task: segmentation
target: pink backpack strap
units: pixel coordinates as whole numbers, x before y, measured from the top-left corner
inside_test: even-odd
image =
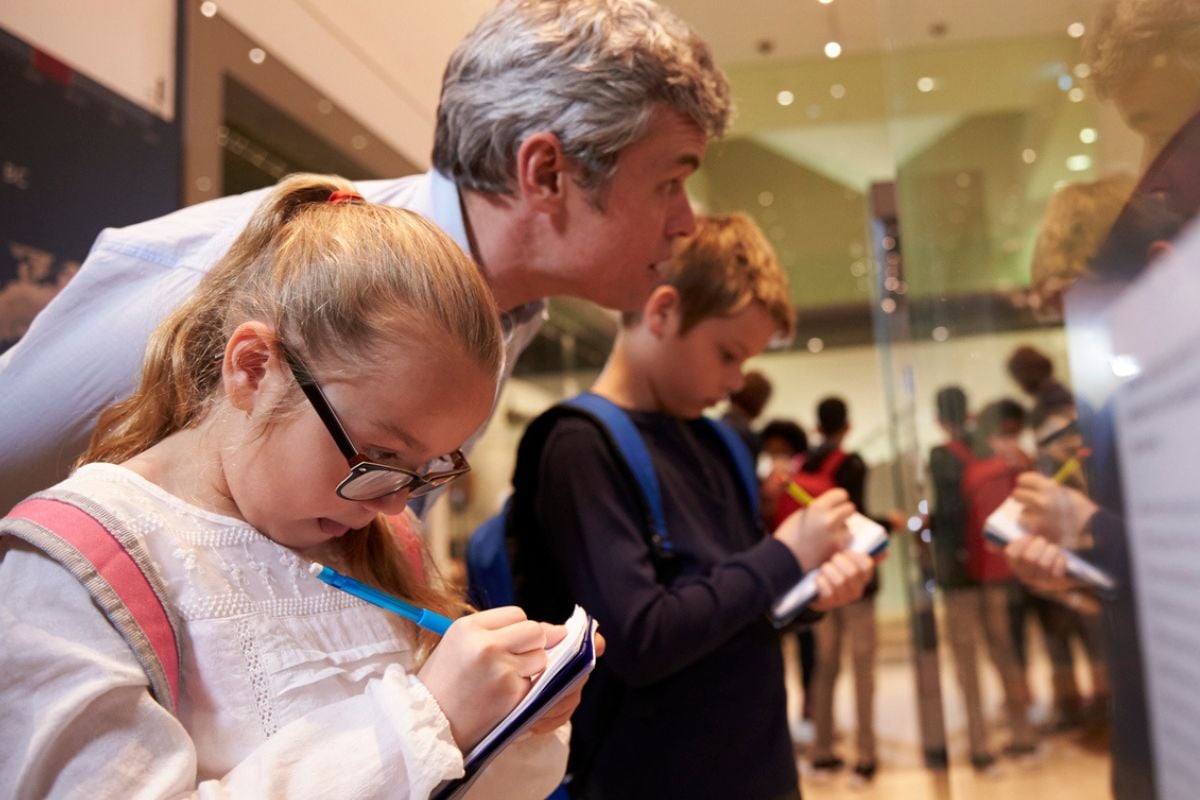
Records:
[[[60,492],[50,492],[34,496],[15,507],[4,520],[0,534],[12,535],[40,549],[75,575],[129,645],[148,677],[151,691],[158,702],[174,714],[177,710],[179,686],[180,656],[175,625],[164,599],[165,593],[147,554],[134,535],[124,529],[101,509],[83,498]]]

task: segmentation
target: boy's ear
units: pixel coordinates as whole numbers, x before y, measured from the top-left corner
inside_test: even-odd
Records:
[[[656,337],[660,338],[670,334],[677,333],[681,325],[682,309],[681,297],[675,287],[667,285],[656,287],[644,306],[643,321],[649,331]]]
[[[522,142],[517,152],[516,175],[519,194],[534,210],[551,213],[557,212],[561,206],[567,189],[568,173],[568,163],[557,135],[546,131],[538,131],[528,136]]]
[[[222,378],[225,395],[233,407],[250,414],[258,402],[272,361],[277,358],[276,337],[270,326],[260,322],[253,321],[241,324],[230,337],[225,350],[222,367]]]

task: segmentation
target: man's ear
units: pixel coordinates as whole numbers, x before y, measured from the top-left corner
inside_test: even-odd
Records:
[[[535,210],[552,213],[557,212],[561,206],[567,190],[568,164],[558,137],[554,134],[546,131],[532,133],[522,141],[517,154],[516,175],[519,195]]]
[[[231,406],[248,414],[252,412],[260,400],[273,361],[278,358],[277,338],[271,327],[261,322],[251,321],[240,324],[227,341],[222,366],[222,377],[224,392]]]
[[[658,338],[677,333],[681,327],[682,319],[682,302],[678,291],[674,286],[663,285],[656,288],[646,302],[643,313],[643,322],[651,334]]]

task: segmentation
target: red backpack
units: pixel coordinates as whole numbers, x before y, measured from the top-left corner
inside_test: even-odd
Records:
[[[835,475],[849,455],[841,449],[832,450],[815,471],[805,471],[803,467],[806,455],[796,455],[796,471],[792,480],[811,496],[815,498],[836,486]],[[772,522],[773,528],[777,528],[789,515],[802,507],[791,495],[785,492],[778,499],[774,518]]]
[[[961,492],[965,513],[966,565],[968,573],[973,580],[985,583],[1010,580],[1013,574],[1003,553],[988,545],[984,537],[983,529],[988,516],[1002,504],[1015,488],[1017,475],[1023,470],[996,456],[979,457],[973,454],[961,443],[956,443],[968,452],[969,458],[963,459],[964,466],[961,481]],[[956,449],[954,454],[963,457]]]

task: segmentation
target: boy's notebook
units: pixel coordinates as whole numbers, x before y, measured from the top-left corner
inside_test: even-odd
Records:
[[[1028,535],[1028,531],[1020,524],[1019,520],[1023,507],[1017,500],[1009,496],[985,521],[984,536],[998,546],[1003,547],[1015,540]],[[1069,576],[1086,583],[1102,592],[1111,593],[1116,589],[1116,583],[1112,577],[1073,552],[1064,550]]]
[[[801,580],[772,607],[771,620],[776,627],[785,627],[818,595],[817,576],[819,569],[812,569],[805,573]],[[846,522],[852,536],[851,544],[844,549],[865,553],[872,556],[879,555],[888,545],[888,537],[885,528],[856,511]]]
[[[547,651],[547,665],[522,701],[482,740],[466,755],[464,777],[443,783],[433,794],[434,800],[448,800],[461,797],[487,764],[512,741],[547,711],[592,671],[596,662],[594,635],[597,623],[581,608],[577,605],[572,615],[566,622],[567,633],[563,640]]]

